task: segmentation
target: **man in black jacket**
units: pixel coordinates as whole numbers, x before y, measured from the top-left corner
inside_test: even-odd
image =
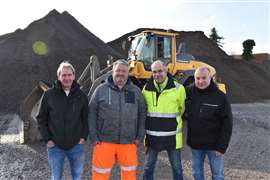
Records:
[[[229,143],[232,131],[232,114],[230,105],[224,93],[218,89],[210,74],[210,70],[206,67],[201,67],[196,70],[194,75],[195,79],[195,83],[186,88],[187,97],[186,104],[186,112],[185,116],[187,120],[188,125],[187,144],[191,147],[192,153],[192,173],[195,180],[204,180],[204,174],[203,170],[205,157],[207,154],[209,161],[213,180],[224,179],[223,170],[223,154],[225,153]]]
[[[83,171],[84,157],[84,142],[86,141],[88,134],[88,103],[87,96],[80,90],[80,86],[75,82],[75,70],[71,64],[67,62],[62,62],[57,71],[58,80],[55,83],[53,88],[45,92],[41,104],[39,113],[37,117],[39,129],[42,136],[47,145],[48,159],[51,172],[51,179],[58,180],[62,179],[63,170],[65,157],[67,157],[70,163],[72,179],[75,180],[80,179]]]

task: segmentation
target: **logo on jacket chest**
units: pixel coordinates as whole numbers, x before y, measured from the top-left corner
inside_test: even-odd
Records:
[[[134,104],[135,102],[135,93],[131,91],[126,91],[125,94],[125,103],[129,103]]]

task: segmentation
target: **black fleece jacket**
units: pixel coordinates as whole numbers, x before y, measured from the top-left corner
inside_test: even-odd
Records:
[[[186,102],[186,108],[185,117],[187,120],[188,128],[187,139],[187,143],[190,147],[195,149],[214,150],[224,153],[228,147],[230,139],[232,132],[232,114],[230,104],[227,99],[225,94],[217,88],[217,87],[212,81],[208,88],[203,90],[199,89],[193,84],[186,88],[187,97]]]
[[[67,150],[71,148],[79,142],[80,138],[84,138],[86,141],[88,134],[88,100],[86,95],[80,90],[80,86],[74,81],[71,88],[68,97],[62,88],[60,81],[56,81],[53,88],[45,92],[42,100],[40,110],[37,116],[38,126],[41,134],[45,142],[51,140],[59,147],[63,149]]]

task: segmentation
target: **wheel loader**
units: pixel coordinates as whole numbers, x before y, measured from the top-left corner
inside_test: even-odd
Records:
[[[138,34],[130,37],[128,39],[130,46],[127,60],[129,64],[129,75],[134,84],[142,88],[151,75],[151,65],[154,61],[159,60],[163,61],[166,65],[169,73],[182,84],[186,86],[194,81],[194,73],[197,68],[202,66],[206,66],[210,69],[213,79],[216,79],[216,72],[213,67],[203,62],[196,60],[192,55],[185,52],[185,44],[181,42],[177,49],[176,40],[178,33],[153,30],[145,30]],[[50,88],[47,84],[40,82],[28,96],[23,103],[21,107],[21,117],[24,122],[24,139],[20,142],[32,142],[40,139],[36,124],[37,124],[36,117],[42,97],[45,91]],[[98,85],[105,81],[107,77],[111,75],[113,58],[111,56],[108,61],[108,67],[101,70],[96,56],[91,56],[89,63],[77,81],[81,86],[84,92],[86,92],[90,98],[92,94]],[[225,92],[225,84],[217,83],[218,87]],[[127,43],[123,43],[123,48],[124,48]]]

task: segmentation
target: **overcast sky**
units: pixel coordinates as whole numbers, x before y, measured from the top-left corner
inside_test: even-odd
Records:
[[[41,1],[37,0],[10,0],[6,1],[2,1],[0,7],[0,23],[1,21],[0,35],[12,32],[19,28],[24,29],[33,21],[44,17],[50,10],[55,9],[60,12],[67,11],[89,30],[101,39],[106,42],[113,40],[129,32],[142,27],[172,29],[179,31],[203,31],[208,36],[212,27],[216,27],[219,35],[224,37],[224,50],[229,54],[238,54],[242,53],[242,42],[247,39],[251,39],[255,40],[256,45],[253,52],[257,53],[266,52],[270,53],[270,46],[269,39],[270,35],[269,28],[269,19],[270,15],[269,8],[269,0],[106,0],[45,0]]]

